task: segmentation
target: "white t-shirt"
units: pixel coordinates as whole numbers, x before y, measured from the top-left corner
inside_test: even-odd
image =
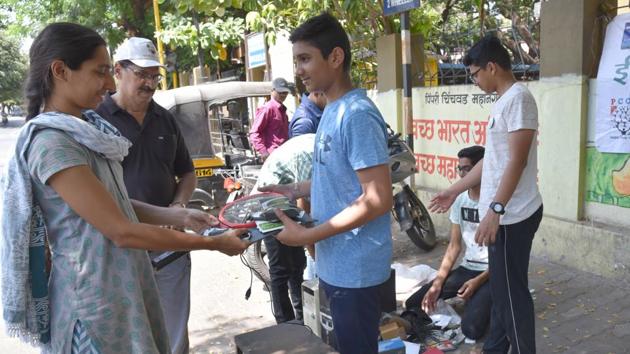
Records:
[[[489,211],[489,207],[495,196],[506,167],[510,158],[508,139],[509,133],[523,129],[538,130],[538,119],[537,106],[534,98],[528,89],[520,83],[516,83],[501,96],[492,108],[490,118],[486,129],[487,139],[486,147],[483,163],[479,209],[481,220]],[[527,165],[511,198],[505,207],[506,213],[500,219],[500,225],[514,224],[529,218],[542,204],[542,199],[538,189],[537,180],[537,141],[535,138],[530,147]]]
[[[477,245],[474,238],[479,224],[478,201],[471,199],[467,191],[460,194],[452,205],[449,218],[452,223],[460,226],[462,237],[466,246],[465,254],[461,264],[465,268],[476,271],[484,271],[488,269],[488,252],[487,247]]]

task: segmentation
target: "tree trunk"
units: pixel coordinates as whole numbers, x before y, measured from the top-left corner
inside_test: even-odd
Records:
[[[539,49],[538,43],[534,40],[533,36],[528,27],[523,21],[519,15],[515,13],[512,17],[513,28],[517,31],[521,38],[521,39],[525,41],[530,49],[529,52],[530,55],[537,58],[538,57]]]
[[[511,51],[513,55],[515,60],[523,63],[524,64],[534,64],[538,63],[537,58],[533,58],[529,53],[524,52],[518,43],[509,36],[502,32],[503,31],[497,30],[497,36],[506,47]]]
[[[442,19],[442,21],[440,25],[447,23],[450,13],[452,9],[460,0],[447,0],[445,6],[444,10],[443,10],[441,15]]]
[[[479,13],[480,15],[480,37],[482,37],[484,36],[484,32],[485,12],[485,0],[481,0],[480,3]]]

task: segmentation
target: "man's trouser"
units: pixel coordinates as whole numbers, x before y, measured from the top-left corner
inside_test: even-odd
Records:
[[[273,237],[268,237],[263,239],[266,247],[271,281],[271,289],[273,313],[277,323],[286,322],[295,319],[302,321],[303,319],[301,287],[303,280],[303,274],[306,264],[306,259],[303,247],[294,247],[283,245]],[[289,300],[289,290],[291,298]]]
[[[484,353],[508,353],[510,345],[512,354],[528,354],[536,352],[535,337],[535,318],[533,301],[528,286],[528,271],[531,248],[534,236],[542,219],[543,206],[526,219],[518,223],[509,225],[501,225],[498,230],[495,243],[488,247],[490,279],[492,302],[490,333],[484,344]]]
[[[489,324],[491,309],[490,283],[486,280],[466,302],[466,308],[462,318],[462,322],[461,326],[463,334],[468,338],[477,340],[484,336]],[[449,299],[457,296],[459,290],[465,282],[476,277],[482,273],[482,271],[476,271],[460,266],[450,272],[445,280],[440,293],[439,298],[444,299]],[[433,284],[433,280],[423,286],[406,300],[405,306],[409,311],[410,309],[422,311],[421,306],[424,297]]]
[[[189,351],[188,322],[190,311],[190,289],[191,263],[190,254],[186,254],[158,271],[154,272],[166,325],[171,347],[172,354],[187,354]]]

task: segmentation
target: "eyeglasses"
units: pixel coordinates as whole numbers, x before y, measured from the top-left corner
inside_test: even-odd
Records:
[[[457,170],[461,173],[465,172],[466,173],[470,172],[472,170],[473,166],[469,165],[462,166],[458,165],[457,168]]]
[[[131,67],[126,67],[125,69],[132,71],[136,77],[142,80],[144,80],[156,83],[160,82],[163,79],[163,75],[159,74],[152,75],[142,70],[133,68]]]
[[[469,76],[471,81],[475,84],[477,84],[477,81],[476,76],[482,68],[480,66],[480,68],[475,71],[476,72],[471,72]]]

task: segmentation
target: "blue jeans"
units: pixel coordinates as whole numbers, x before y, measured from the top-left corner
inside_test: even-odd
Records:
[[[329,301],[337,347],[336,349],[342,354],[376,354],[378,350],[379,322],[381,313],[380,308],[379,285],[365,288],[346,288],[338,287],[325,283],[320,277],[320,284],[323,288]]]

